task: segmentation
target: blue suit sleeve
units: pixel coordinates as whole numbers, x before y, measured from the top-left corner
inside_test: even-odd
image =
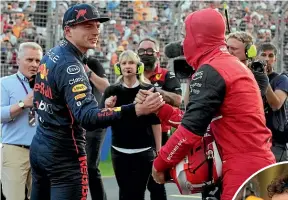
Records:
[[[98,109],[98,103],[95,98],[91,92],[91,87],[87,77],[82,66],[78,64],[72,63],[68,63],[63,66],[58,67],[55,73],[55,81],[58,89],[65,100],[68,108],[73,116],[75,121],[81,124],[82,127],[87,130],[93,130],[96,128],[104,128],[110,126],[114,121],[122,118],[123,117],[136,117],[135,108],[134,104],[125,105],[123,106],[110,109]],[[78,80],[72,82],[69,80]]]

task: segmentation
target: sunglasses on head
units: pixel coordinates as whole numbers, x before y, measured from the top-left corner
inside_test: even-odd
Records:
[[[275,55],[272,53],[268,54],[268,58],[269,56],[269,58],[273,58]],[[262,57],[266,57],[267,55],[267,54],[265,53],[261,53],[261,55]]]
[[[150,55],[152,55],[156,52],[153,48],[149,48],[145,49],[142,48],[138,49],[138,55],[140,55],[140,56],[145,54]]]

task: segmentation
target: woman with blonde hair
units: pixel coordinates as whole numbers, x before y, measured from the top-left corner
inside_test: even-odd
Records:
[[[119,199],[124,200],[144,200],[146,187],[152,168],[152,164],[156,154],[153,148],[155,140],[157,152],[161,147],[161,128],[160,121],[155,114],[145,116],[133,117],[116,122],[111,126],[112,130],[112,149],[111,147],[112,162],[116,178],[119,188]],[[119,76],[115,84],[108,87],[105,91],[100,106],[105,107],[108,109],[117,106],[133,103],[137,93],[141,89],[153,91],[155,89],[145,79],[143,74],[144,70],[144,66],[137,54],[130,50],[128,50],[121,53],[119,57],[119,62],[114,67],[116,75]]]

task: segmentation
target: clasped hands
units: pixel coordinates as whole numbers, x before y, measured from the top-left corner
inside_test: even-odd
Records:
[[[149,114],[158,112],[158,111],[165,103],[163,100],[163,99],[159,92],[153,92],[154,88],[152,88],[148,90],[139,90],[134,101],[136,114],[138,116],[143,115],[147,115]],[[108,108],[114,108],[117,100],[117,96],[111,96],[105,100],[105,107]]]

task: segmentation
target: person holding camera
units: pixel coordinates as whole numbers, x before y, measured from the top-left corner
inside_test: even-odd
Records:
[[[165,182],[165,171],[174,167],[180,162],[204,135],[209,124],[219,148],[223,163],[222,171],[223,173],[223,191],[221,197],[222,200],[231,200],[236,191],[247,178],[260,169],[271,164],[275,163],[275,158],[271,150],[271,132],[265,125],[265,119],[263,105],[259,89],[251,71],[249,70],[236,58],[229,53],[225,41],[225,21],[222,15],[215,10],[210,8],[200,10],[192,13],[187,16],[185,20],[185,28],[183,34],[185,37],[183,44],[184,54],[188,64],[193,67],[196,71],[192,77],[190,88],[190,96],[186,111],[181,122],[177,129],[161,149],[153,164],[152,175],[155,181],[160,184]],[[170,106],[165,104],[158,113],[158,117],[161,119],[160,115],[165,113],[165,118],[170,118],[171,111],[168,110]]]
[[[268,76],[270,85],[268,85],[267,92],[265,96],[264,107],[267,127],[272,131],[272,150],[278,162],[284,161],[288,161],[287,151],[288,133],[288,129],[287,120],[285,112],[285,102],[287,101],[288,87],[288,75],[284,73],[280,74],[274,72],[274,66],[276,62],[277,49],[273,44],[269,43],[262,43],[258,48],[258,57],[263,60],[265,60],[267,64],[265,68],[265,72]]]
[[[229,53],[235,56],[244,64],[251,70],[257,82],[261,92],[262,100],[265,97],[269,83],[267,75],[264,72],[265,64],[263,61],[259,60],[254,60],[257,55],[257,49],[255,45],[253,45],[253,38],[249,33],[241,31],[237,31],[229,34],[226,39],[227,45],[227,46]]]

